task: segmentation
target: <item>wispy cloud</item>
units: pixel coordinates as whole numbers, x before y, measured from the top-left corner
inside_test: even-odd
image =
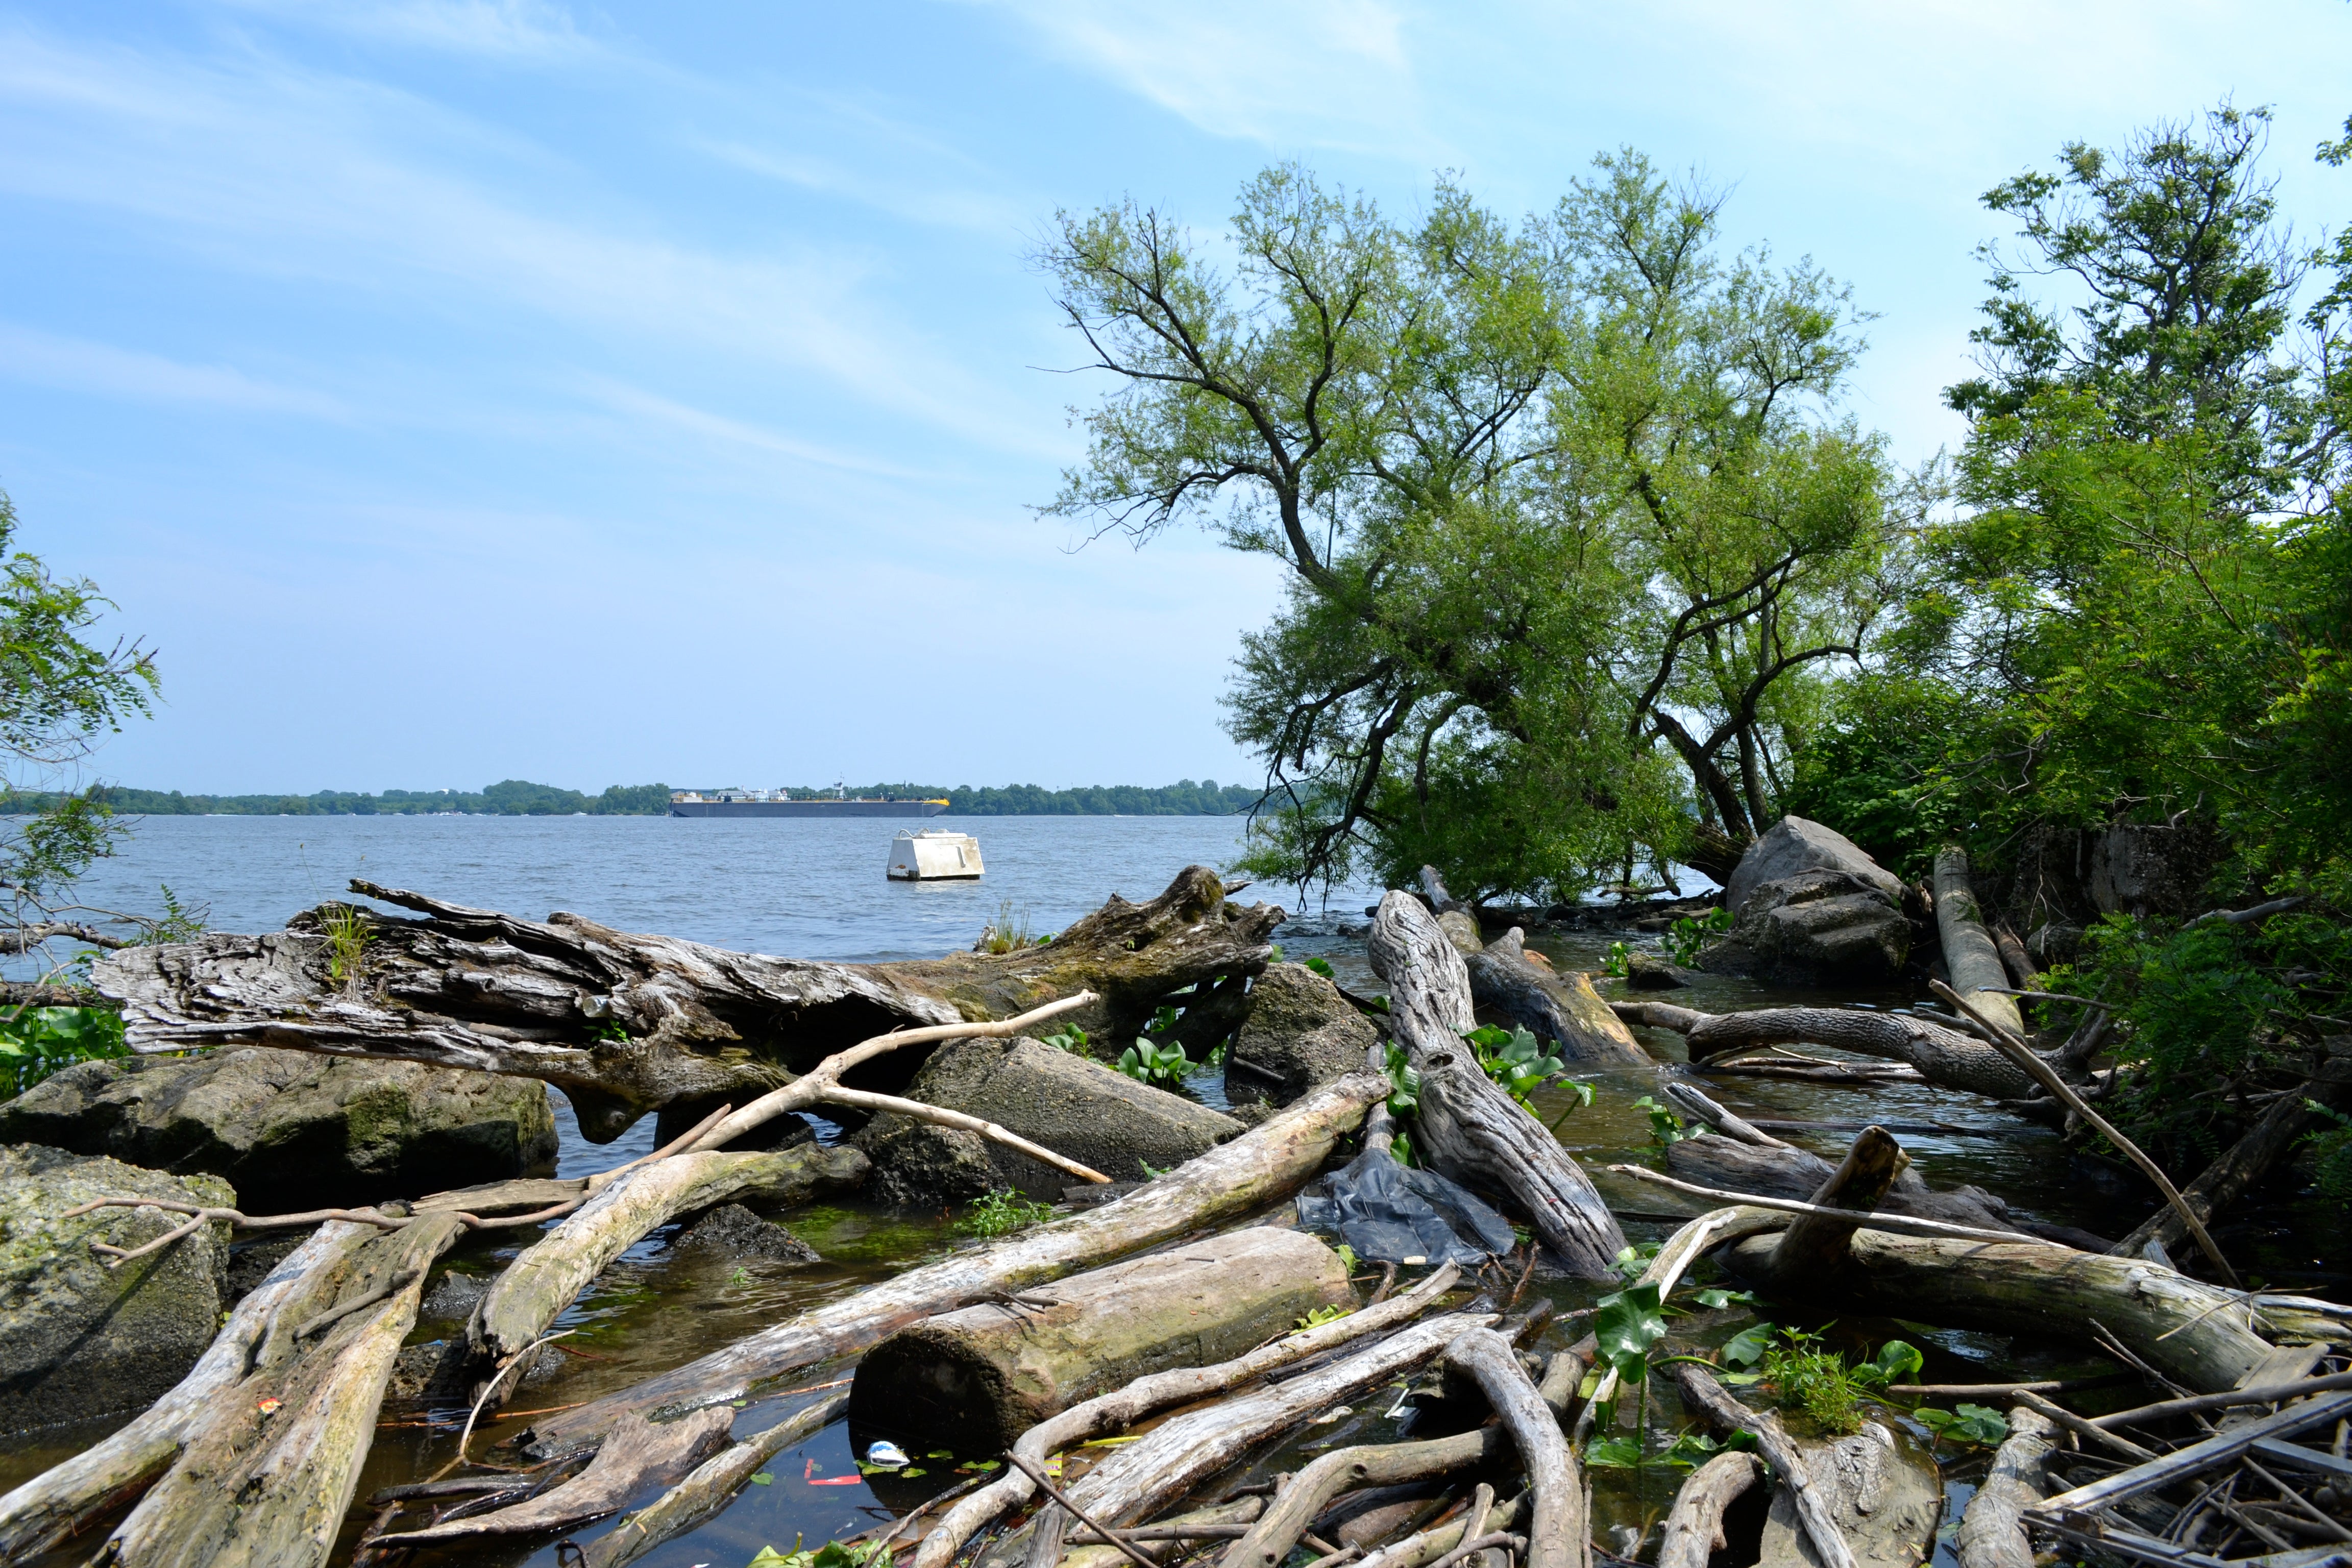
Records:
[[[43,387],[158,403],[208,405],[236,411],[280,413],[338,420],[349,417],[349,411],[340,400],[323,394],[260,381],[231,367],[184,363],[154,354],[46,332],[0,321],[0,375]]]
[[[686,144],[705,155],[745,172],[830,196],[840,197],[911,222],[998,235],[1013,234],[1034,216],[1033,213],[981,190],[908,183],[854,169],[832,158],[794,149],[767,149],[735,141],[691,136]]]
[[[1214,135],[1252,139],[1273,145],[1347,148],[1427,161],[1444,155],[1426,120],[1402,11],[1382,0],[1307,0],[1286,5],[1260,0],[1198,0],[1181,6],[1139,6],[1110,0],[968,0],[1009,14],[1028,27],[1050,54],[1110,79]]]
[[[539,0],[345,0],[321,5],[298,0],[225,0],[236,8],[268,15],[276,19],[410,47],[514,61],[570,62],[602,54],[599,45],[583,34],[566,8]]]
[[[721,444],[848,472],[898,479],[938,478],[904,466],[884,462],[656,395],[607,377],[591,375],[582,379],[579,389],[593,402],[612,411]]]

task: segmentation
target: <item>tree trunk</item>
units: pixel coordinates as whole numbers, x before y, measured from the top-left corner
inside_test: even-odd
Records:
[[[1852,1237],[1846,1263],[1835,1275],[1784,1279],[1769,1271],[1774,1239],[1751,1237],[1724,1254],[1727,1268],[1781,1293],[1838,1308],[1951,1325],[2082,1341],[2095,1321],[2166,1375],[2200,1393],[2228,1390],[2272,1348],[2244,1327],[2242,1316],[2227,1309],[2236,1296],[2136,1260],[2059,1250],[2035,1243],[2009,1244],[1905,1237],[1864,1227]]]
[[[1041,947],[874,966],[820,963],[735,952],[674,938],[619,932],[573,914],[534,922],[354,879],[352,891],[422,914],[404,921],[365,912],[369,938],[350,984],[330,977],[330,942],[315,912],[298,917],[284,932],[256,936],[208,933],[192,942],[128,948],[101,958],[93,977],[103,994],[122,1003],[128,1043],[142,1054],[252,1043],[328,1054],[395,1058],[541,1079],[564,1090],[592,1142],[611,1141],[644,1114],[675,1102],[741,1104],[850,1045],[896,1027],[1007,1017],[1087,989],[1103,1000],[1077,1021],[1117,1037],[1135,1032],[1169,993],[1264,970],[1279,907],[1228,907],[1217,872],[1194,866],[1145,905],[1114,898]],[[849,1087],[895,1093],[920,1064],[914,1053],[869,1064]]]
[[[467,1332],[475,1359],[485,1364],[504,1362],[538,1340],[588,1284],[631,1246],[679,1214],[708,1208],[746,1192],[759,1192],[774,1201],[796,1202],[821,1189],[854,1185],[865,1176],[869,1163],[858,1150],[807,1143],[772,1152],[713,1152],[680,1154],[640,1167],[613,1184],[512,1260],[477,1305]]]
[[[1327,1083],[1258,1127],[1111,1204],[993,1246],[947,1258],[801,1314],[679,1368],[533,1426],[528,1442],[540,1458],[595,1445],[624,1413],[699,1407],[747,1397],[757,1384],[821,1362],[858,1353],[912,1322],[1005,1292],[1018,1291],[1246,1213],[1286,1195],[1319,1169],[1340,1136],[1360,1124],[1367,1110],[1388,1093],[1387,1079],[1365,1072]]]
[[[1575,1276],[1596,1280],[1613,1278],[1613,1258],[1627,1246],[1622,1232],[1587,1177],[1547,1129],[1488,1079],[1460,1036],[1475,1026],[1468,975],[1463,960],[1417,899],[1393,890],[1383,898],[1368,945],[1373,967],[1391,986],[1391,1026],[1421,1076],[1416,1146],[1444,1173],[1513,1194],[1546,1244]]]
[[[1755,1412],[1731,1396],[1705,1367],[1684,1363],[1674,1369],[1685,1402],[1724,1431],[1745,1430],[1755,1436],[1758,1449],[1790,1495],[1822,1568],[1857,1568],[1852,1552],[1837,1521],[1835,1508],[1775,1414]],[[1778,1244],[1769,1238],[1754,1238],[1768,1247]]]
[[[2032,1077],[1991,1046],[1920,1018],[1894,1014],[1821,1007],[1784,1007],[1716,1016],[1659,1001],[1614,1004],[1618,1016],[1632,1024],[1667,1028],[1685,1036],[1694,1063],[1763,1046],[1811,1043],[1860,1055],[1908,1063],[1930,1082],[2003,1100],[2028,1100],[2040,1091]]]
[[[879,1342],[859,1363],[852,1391],[852,1416],[861,1426],[966,1453],[997,1453],[1013,1445],[1026,1429],[1076,1404],[1152,1373],[1230,1359],[1291,1330],[1297,1321],[1324,1307],[1355,1300],[1339,1255],[1305,1232],[1262,1226],[1236,1231],[1072,1278],[1017,1297],[929,1318]]]
[[[1655,1066],[1654,1061],[1593,990],[1590,981],[1582,973],[1558,973],[1525,957],[1522,931],[1515,926],[1506,936],[1465,958],[1475,1004],[1555,1043],[1562,1060],[1572,1066]]]
[[[2057,1442],[2055,1426],[2038,1413],[2021,1405],[2008,1412],[2009,1436],[1998,1449],[1989,1473],[1967,1506],[1957,1539],[1960,1568],[2034,1568],[2035,1558],[2021,1511],[2041,1501],[2044,1495],[2044,1464]]]
[[[1950,985],[1972,1005],[1998,1024],[2022,1037],[2027,1034],[2015,1000],[2002,994],[2009,986],[2008,970],[1986,926],[1969,880],[1968,858],[1963,850],[1948,847],[1936,857],[1934,878],[1936,914]]]
[[[1656,1568],[1706,1568],[1711,1555],[1727,1546],[1722,1520],[1730,1504],[1756,1485],[1762,1468],[1754,1455],[1740,1451],[1718,1454],[1693,1472],[1678,1491],[1664,1524]]]
[[[1863,1219],[1876,1207],[1909,1161],[1895,1139],[1879,1127],[1865,1128],[1851,1146],[1844,1159],[1807,1201],[1816,1205],[1856,1211],[1852,1222],[1813,1215],[1798,1215],[1775,1247],[1767,1272],[1774,1279],[1804,1278],[1817,1274],[1834,1274],[1843,1264],[1849,1240]]]

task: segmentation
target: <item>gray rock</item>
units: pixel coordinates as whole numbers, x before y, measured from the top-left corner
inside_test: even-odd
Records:
[[[227,1183],[207,1176],[175,1176],[36,1144],[0,1148],[0,1435],[142,1408],[175,1384],[211,1342],[219,1325],[229,1227],[215,1221],[160,1251],[109,1270],[89,1248],[92,1239],[128,1248],[155,1238],[184,1219],[159,1210],[104,1209],[69,1220],[64,1211],[100,1196],[132,1195],[221,1207],[234,1203]]]
[[[1651,990],[1680,988],[1695,983],[1688,972],[1659,956],[1642,950],[1629,949],[1626,954],[1626,982],[1633,988]]]
[[[686,1227],[674,1245],[679,1250],[698,1250],[803,1265],[823,1261],[819,1254],[784,1226],[764,1218],[741,1204],[730,1203],[716,1206]]]
[[[446,1322],[462,1322],[468,1319],[488,1289],[488,1281],[451,1270],[446,1273],[420,1302],[419,1317],[425,1320]]]
[[[1871,881],[1844,871],[1814,870],[1759,885],[1738,909],[1732,930],[1699,954],[1697,967],[1709,973],[1749,975],[1780,983],[1806,984],[1866,984],[1891,979],[1901,972],[1909,956],[1912,927],[1895,901]]]
[[[1890,1420],[1873,1419],[1856,1435],[1827,1441],[1800,1437],[1796,1443],[1858,1568],[1910,1568],[1930,1558],[1941,1507],[1941,1481],[1933,1458]],[[1793,1492],[1776,1487],[1762,1535],[1757,1568],[1816,1568],[1821,1561],[1799,1521]]]
[[[1880,891],[1899,907],[1903,889],[1899,879],[1878,866],[1864,850],[1835,830],[1801,817],[1785,816],[1747,849],[1725,888],[1724,906],[1737,912],[1761,884],[1815,870],[1847,871]]]
[[[1273,963],[1251,984],[1248,1016],[1227,1049],[1227,1093],[1233,1099],[1260,1099],[1286,1106],[1323,1083],[1361,1068],[1381,1032],[1349,1003],[1331,981],[1299,963]]]
[[[1097,1062],[1024,1038],[957,1041],[933,1054],[909,1085],[906,1097],[982,1118],[1120,1181],[1148,1176],[1144,1168],[1171,1169],[1244,1131],[1238,1121],[1174,1094],[1134,1081]],[[885,1201],[920,1206],[967,1200],[987,1191],[1008,1187],[1051,1201],[1069,1184],[1068,1174],[975,1134],[883,1113],[849,1141],[873,1161],[870,1193]]]
[[[151,1058],[88,1062],[64,1070],[0,1108],[0,1143],[35,1142],[174,1173],[204,1173],[227,1179],[247,1213],[267,1213],[366,1203],[514,1177],[554,1158],[557,1138],[544,1085],[537,1081],[400,1062],[335,1058],[310,1053],[248,1047],[186,1058]]]

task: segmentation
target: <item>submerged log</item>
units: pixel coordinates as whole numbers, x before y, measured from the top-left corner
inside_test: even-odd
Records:
[[[1368,945],[1373,967],[1391,985],[1391,1026],[1421,1077],[1416,1143],[1438,1171],[1460,1180],[1509,1193],[1526,1212],[1547,1247],[1576,1277],[1598,1279],[1612,1278],[1614,1258],[1627,1246],[1622,1232],[1591,1183],[1548,1129],[1488,1079],[1460,1036],[1475,1025],[1468,976],[1464,961],[1417,899],[1393,890],[1383,898]]]
[[[2272,1347],[2243,1326],[2244,1309],[2230,1310],[2239,1297],[2141,1261],[2066,1250],[2034,1241],[2010,1243],[1906,1237],[1865,1226],[1853,1235],[1844,1265],[1834,1275],[1786,1278],[1769,1272],[1773,1238],[1750,1238],[1724,1254],[1727,1268],[1781,1293],[1847,1310],[2080,1341],[2099,1326],[2176,1382],[2201,1393],[2226,1390],[2260,1362]]]
[[[623,1420],[581,1474],[534,1498],[506,1508],[414,1531],[380,1536],[376,1543],[384,1549],[402,1549],[487,1537],[563,1530],[619,1510],[647,1487],[675,1481],[727,1445],[733,1411],[721,1407],[693,1412],[672,1423],[654,1424],[634,1415]]]
[[[1999,1447],[1988,1474],[1966,1507],[1957,1539],[1960,1568],[2034,1568],[2035,1556],[2021,1517],[2022,1510],[2038,1504],[2044,1497],[2044,1462],[2056,1445],[2056,1427],[2039,1413],[2020,1405],[2008,1413],[2009,1436]]]
[[[1514,926],[1504,937],[1464,957],[1475,1004],[1525,1027],[1538,1037],[1551,1041],[1563,1060],[1573,1066],[1655,1066],[1654,1062],[1580,973],[1559,973],[1527,958],[1521,929]]]
[[[1930,1082],[2003,1100],[2024,1100],[2038,1092],[2034,1079],[1991,1046],[1931,1022],[1905,1015],[1820,1007],[1785,1007],[1717,1016],[1658,1001],[1614,1004],[1616,1014],[1630,1024],[1667,1028],[1685,1036],[1694,1063],[1759,1047],[1810,1043],[1910,1065]]]
[[[1229,907],[1215,871],[1191,866],[1148,904],[1113,899],[1040,947],[875,966],[819,963],[736,952],[674,938],[622,932],[573,914],[535,922],[354,879],[352,892],[419,913],[408,921],[362,911],[368,939],[351,983],[331,974],[331,943],[315,912],[270,935],[207,933],[194,942],[123,949],[100,960],[94,982],[122,1006],[129,1045],[143,1054],[234,1043],[416,1061],[541,1079],[564,1090],[592,1142],[615,1138],[644,1113],[675,1103],[738,1102],[784,1084],[842,1047],[894,1027],[1003,1018],[1086,989],[1103,998],[1084,1021],[1116,1037],[1137,1030],[1168,994],[1261,971],[1272,955],[1265,938],[1285,915],[1277,906]],[[895,1060],[849,1087],[892,1092],[918,1063]]]
[[[1260,1226],[1236,1231],[1034,1289],[1021,1296],[926,1319],[878,1343],[860,1363],[852,1389],[852,1415],[861,1426],[968,1453],[995,1453],[1013,1445],[1024,1431],[1070,1406],[1153,1373],[1228,1360],[1289,1331],[1297,1321],[1326,1306],[1355,1302],[1345,1266],[1331,1248],[1302,1231]]]
[[[537,1424],[527,1436],[530,1449],[542,1458],[596,1444],[624,1413],[695,1409],[749,1396],[757,1384],[820,1362],[861,1352],[891,1333],[926,1317],[1051,1280],[1260,1207],[1288,1194],[1321,1167],[1339,1136],[1360,1125],[1368,1109],[1388,1094],[1387,1079],[1364,1072],[1327,1083],[1254,1130],[1111,1204],[1004,1241],[909,1270],[842,1300],[817,1307],[681,1367]]]

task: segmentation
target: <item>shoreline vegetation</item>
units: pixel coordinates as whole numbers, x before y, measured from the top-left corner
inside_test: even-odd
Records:
[[[595,795],[520,780],[505,780],[475,792],[446,790],[360,792],[324,790],[309,795],[209,795],[102,785],[93,786],[85,797],[119,816],[362,816],[446,814],[521,816],[665,816],[671,784],[613,785]],[[1100,785],[1052,790],[1033,784],[982,787],[882,783],[848,788],[850,796],[948,799],[950,816],[1232,816],[1248,811],[1261,793],[1248,786],[1184,779],[1168,786]],[[0,797],[0,816],[50,811],[65,797],[55,793],[11,792]],[[814,797],[834,792],[811,786],[788,786],[794,797]]]

